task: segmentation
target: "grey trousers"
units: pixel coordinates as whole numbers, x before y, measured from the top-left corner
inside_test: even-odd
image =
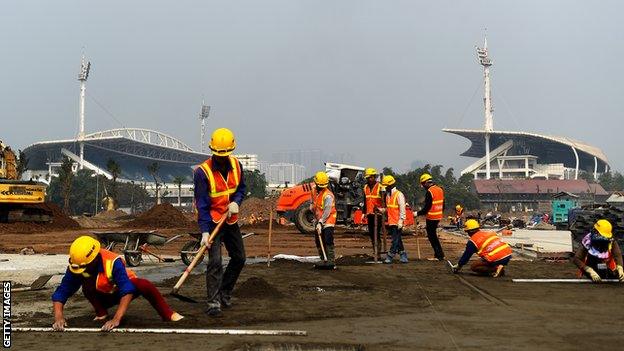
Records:
[[[206,277],[207,301],[209,305],[220,305],[220,298],[221,294],[230,295],[245,264],[246,256],[242,237],[239,226],[236,223],[232,225],[224,224],[208,251],[208,255],[209,259],[207,264]],[[221,251],[221,243],[223,243],[228,253],[230,260],[224,272],[223,269]]]

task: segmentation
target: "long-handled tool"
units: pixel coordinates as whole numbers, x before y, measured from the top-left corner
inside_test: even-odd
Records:
[[[203,258],[204,254],[207,249],[207,245],[201,245],[201,246],[193,260],[189,266],[185,270],[182,275],[174,286],[170,294],[170,295],[179,299],[186,302],[197,303],[197,301],[191,298],[178,294],[179,289],[188,277],[190,273],[195,267]],[[219,232],[222,226],[226,219],[226,214],[221,215],[221,219],[210,235],[208,241],[210,243],[212,243]]]
[[[269,217],[269,221],[268,238],[268,244],[267,263],[267,267],[270,267],[271,257],[271,243],[272,235],[273,215],[273,210],[271,209]]]
[[[323,257],[322,256],[323,261],[327,262],[327,257],[323,241],[322,233],[321,230],[317,229],[316,230],[316,231],[321,249]]]
[[[165,258],[153,252],[147,248],[148,243],[145,243],[139,247],[139,250],[148,254],[149,255],[153,256],[159,260],[159,262],[174,262],[176,261],[172,258]]]
[[[374,262],[377,263],[378,263],[378,249],[379,251],[378,244],[378,232],[377,228],[378,224],[378,217],[375,213],[374,216],[374,229],[373,233],[374,239],[373,237],[374,242],[373,246],[374,254]]]

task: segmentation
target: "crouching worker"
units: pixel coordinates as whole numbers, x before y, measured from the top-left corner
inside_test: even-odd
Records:
[[[622,254],[618,242],[613,240],[612,227],[611,223],[605,219],[601,219],[596,222],[593,229],[581,240],[581,245],[573,258],[573,262],[579,269],[579,276],[585,275],[590,278],[595,282],[600,282],[604,279],[609,278],[615,278],[624,281],[624,274]]]
[[[102,331],[109,331],[118,326],[127,310],[131,300],[139,296],[144,296],[156,310],[164,321],[180,321],[183,317],[171,309],[155,286],[149,280],[138,278],[134,272],[126,268],[123,259],[118,255],[112,252],[101,248],[98,240],[88,236],[81,236],[71,244],[69,252],[69,266],[59,286],[52,296],[54,315],[53,330],[62,331],[66,325],[63,310],[66,301],[81,287],[84,294],[95,310],[95,320],[104,320],[108,318],[108,309],[115,305],[119,305],[113,317],[102,326]]]
[[[469,260],[473,254],[477,253],[481,259],[474,262],[471,266],[471,270],[479,275],[488,275],[494,277],[499,277],[504,275],[505,266],[507,266],[512,256],[512,250],[510,246],[504,242],[493,232],[481,231],[478,220],[470,219],[465,222],[464,231],[470,235],[470,239],[467,243],[465,251],[457,264],[452,266],[453,272],[458,273],[461,269]]]

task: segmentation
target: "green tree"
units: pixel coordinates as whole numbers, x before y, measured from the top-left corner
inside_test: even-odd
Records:
[[[18,150],[18,154],[16,167],[17,179],[21,179],[21,178],[23,174],[28,168],[29,159],[26,156],[22,150]]]
[[[176,185],[178,189],[178,206],[181,206],[181,190],[183,182],[187,181],[188,178],[183,176],[176,176],[175,178],[174,176],[173,183]]]
[[[251,197],[262,198],[266,198],[266,192],[267,182],[264,174],[259,172],[258,170],[252,171],[244,170],[244,177],[245,183],[247,187],[247,195]]]
[[[74,175],[73,170],[73,161],[67,157],[63,157],[61,165],[59,172],[59,180],[61,188],[61,195],[63,200],[62,205],[63,211],[66,213],[70,213],[70,196],[72,188]]]
[[[156,204],[160,204],[161,202],[159,189],[160,191],[160,184],[158,181],[158,174],[160,167],[159,163],[155,162],[153,162],[147,166],[147,169],[150,174],[153,178],[155,184],[156,200]]]
[[[118,196],[117,187],[117,180],[121,173],[121,167],[119,163],[113,159],[108,159],[106,166],[107,171],[111,174],[112,178],[112,183],[110,189],[111,189],[110,193],[111,197],[117,201],[117,194]]]

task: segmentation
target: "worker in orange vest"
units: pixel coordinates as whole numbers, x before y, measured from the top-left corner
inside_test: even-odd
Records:
[[[476,253],[481,259],[474,262],[471,266],[471,270],[480,275],[488,275],[494,277],[499,277],[504,275],[505,266],[507,266],[512,256],[512,250],[510,246],[499,238],[495,232],[480,231],[480,226],[477,220],[473,219],[468,219],[465,224],[464,231],[470,235],[470,239],[462,256],[456,265],[452,265],[453,272],[458,273],[465,264],[467,264],[471,256]]]
[[[364,195],[363,209],[363,216],[366,216],[368,228],[368,232],[373,248],[375,247],[375,240],[374,236],[375,226],[375,220],[377,224],[377,249],[381,248],[381,234],[382,218],[379,209],[382,208],[382,198],[381,185],[377,180],[377,171],[373,168],[367,168],[364,174],[366,181],[363,191]]]
[[[67,325],[63,312],[64,306],[68,299],[81,288],[84,295],[96,311],[94,320],[106,320],[108,316],[108,309],[115,305],[119,305],[113,317],[102,326],[102,331],[110,331],[119,325],[128,308],[131,301],[138,296],[144,296],[156,310],[164,321],[179,321],[184,317],[173,311],[166,302],[158,290],[149,280],[138,278],[134,272],[126,268],[123,258],[117,254],[101,248],[99,241],[89,236],[81,236],[73,241],[69,250],[69,265],[61,282],[52,296],[54,316],[53,330],[62,332]]]
[[[396,179],[390,175],[385,175],[382,179],[382,184],[385,188],[386,198],[386,208],[381,211],[386,211],[387,219],[387,228],[388,232],[391,236],[392,244],[385,260],[384,263],[390,264],[393,263],[395,254],[399,254],[401,263],[408,263],[408,259],[402,239],[402,231],[406,215],[406,202],[404,194],[395,187]]]
[[[624,273],[622,253],[617,241],[613,240],[613,234],[612,225],[607,219],[600,219],[595,223],[593,228],[581,241],[581,245],[577,250],[573,258],[573,262],[579,269],[579,276],[584,274],[595,282],[601,282],[603,278],[615,278],[624,281]]]
[[[315,218],[315,230],[317,234],[315,237],[315,242],[320,258],[324,260],[323,264],[315,266],[315,268],[324,269],[335,269],[334,229],[336,223],[337,213],[335,205],[335,198],[333,193],[329,188],[329,175],[325,172],[321,171],[316,173],[314,177],[315,189],[314,201],[311,205]],[[323,254],[324,250],[325,256]]]
[[[442,188],[434,183],[431,175],[426,173],[420,176],[420,183],[423,188],[426,189],[425,201],[421,209],[415,214],[418,216],[426,215],[426,230],[428,239],[434,251],[435,258],[441,261],[445,259],[444,253],[437,234],[437,228],[440,221],[443,217],[444,207],[444,192]]]
[[[236,142],[233,132],[226,128],[219,128],[213,132],[209,146],[213,154],[194,171],[194,201],[197,212],[198,224],[202,233],[201,244],[208,247],[208,260],[206,274],[207,304],[206,313],[210,316],[219,316],[222,308],[228,308],[232,306],[232,291],[245,264],[246,258],[244,245],[238,222],[239,207],[244,199],[246,187],[243,175],[243,169],[239,160],[231,155],[236,147]],[[224,272],[222,263],[221,248],[222,242],[227,250],[230,260]],[[209,242],[209,235],[223,218],[225,222],[213,242]]]
[[[463,224],[463,218],[464,208],[459,204],[458,203],[455,207],[455,223],[456,225],[458,230],[462,228]]]

